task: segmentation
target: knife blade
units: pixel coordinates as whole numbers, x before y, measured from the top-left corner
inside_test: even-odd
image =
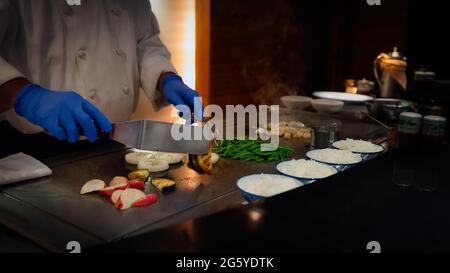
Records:
[[[191,125],[175,124],[150,120],[138,120],[113,124],[113,130],[108,137],[128,146],[141,150],[155,151],[177,153],[184,153],[198,155],[207,154],[210,143],[210,132],[201,126]],[[182,133],[184,137],[180,139]],[[172,133],[176,132],[176,136]]]

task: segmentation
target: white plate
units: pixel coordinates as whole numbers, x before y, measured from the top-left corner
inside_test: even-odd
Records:
[[[373,98],[369,96],[359,94],[355,94],[340,92],[318,91],[320,92],[314,92],[313,95],[318,98],[324,99],[337,100],[349,103],[362,103],[373,100]]]

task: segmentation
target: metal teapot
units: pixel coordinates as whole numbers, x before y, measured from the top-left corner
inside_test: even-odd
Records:
[[[377,81],[379,85],[379,96],[383,98],[397,98],[399,99],[403,97],[403,93],[407,90],[407,80],[406,76],[407,58],[403,54],[399,52],[396,46],[393,51],[387,54],[385,53],[380,54],[374,61],[374,74]],[[380,78],[379,70],[383,71]]]

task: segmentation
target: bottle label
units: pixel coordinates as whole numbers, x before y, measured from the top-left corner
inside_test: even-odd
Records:
[[[446,132],[446,122],[442,122],[430,121],[424,120],[423,129],[423,134],[434,136],[444,136]]]
[[[418,134],[420,133],[421,125],[421,119],[417,118],[403,117],[401,117],[399,123],[399,132],[407,133],[412,134]]]

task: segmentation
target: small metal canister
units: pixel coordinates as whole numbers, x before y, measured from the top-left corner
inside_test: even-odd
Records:
[[[398,130],[400,133],[411,134],[419,134],[421,129],[422,117],[420,114],[412,112],[404,112],[400,114],[399,126]]]
[[[446,132],[447,120],[445,117],[429,115],[431,116],[425,116],[423,120],[423,130],[422,130],[424,135],[437,136],[445,136]]]
[[[311,146],[316,149],[323,149],[331,147],[333,143],[339,140],[340,140],[340,129],[338,125],[336,124],[332,124],[329,126],[313,126],[312,129],[311,142]]]

